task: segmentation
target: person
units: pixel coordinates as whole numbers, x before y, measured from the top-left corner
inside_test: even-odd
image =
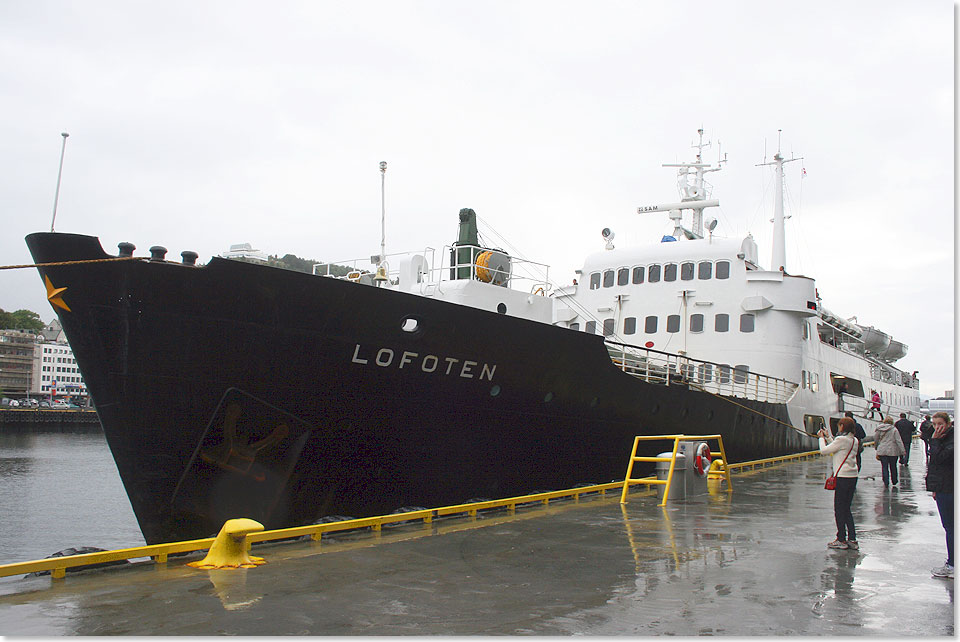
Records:
[[[855,421],[854,415],[851,411],[847,411],[843,414],[854,421],[855,429],[854,435],[858,440],[858,446],[856,458],[857,469],[860,471],[862,467],[862,454],[864,450],[863,444],[866,437],[865,429],[859,423]]]
[[[874,440],[877,459],[881,461],[882,471],[882,478],[884,487],[888,487],[891,482],[895,487],[898,483],[898,473],[897,464],[898,458],[904,454],[905,450],[898,431],[894,427],[892,418],[888,416],[883,421],[876,429]]]
[[[851,507],[852,501],[856,488],[858,473],[854,459],[851,455],[859,447],[855,435],[855,423],[850,417],[842,417],[838,423],[838,435],[834,440],[824,427],[818,432],[819,442],[819,450],[821,454],[832,454],[832,469],[836,477],[836,485],[834,499],[834,508],[837,531],[836,539],[826,546],[833,549],[859,549]]]
[[[916,431],[916,427],[914,423],[908,419],[905,413],[900,413],[900,417],[894,425],[898,432],[905,450],[905,454],[899,460],[901,465],[908,466],[912,444],[912,436]]]
[[[954,457],[953,426],[948,413],[938,412],[933,415],[932,422],[934,429],[930,441],[930,458],[925,481],[927,491],[932,492],[937,505],[946,538],[947,556],[946,563],[941,567],[932,571],[934,577],[954,578],[953,541],[954,485]]]
[[[881,398],[879,394],[876,390],[872,390],[871,406],[868,415],[865,415],[865,418],[873,418],[874,411],[880,414],[880,419],[883,420],[884,419],[881,409]]]
[[[929,463],[929,441],[934,430],[930,415],[925,415],[924,420],[921,424],[919,430],[921,440],[924,442],[925,458],[926,463]]]

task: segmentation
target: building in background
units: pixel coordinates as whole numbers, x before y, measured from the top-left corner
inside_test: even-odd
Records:
[[[20,330],[0,330],[0,391],[4,396],[13,397],[25,396],[31,388],[34,356],[37,337],[34,333]]]
[[[54,319],[37,335],[34,347],[31,389],[31,394],[57,399],[68,400],[83,406],[87,400],[87,390],[73,354],[58,319]]]

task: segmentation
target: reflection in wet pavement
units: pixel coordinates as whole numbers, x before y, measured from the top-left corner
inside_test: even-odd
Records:
[[[474,634],[701,635],[954,635],[953,581],[931,578],[929,570],[944,563],[944,535],[933,500],[923,489],[923,459],[903,471],[901,487],[884,491],[876,461],[867,456],[853,505],[861,551],[834,551],[825,546],[835,535],[831,494],[821,488],[829,463],[822,459],[786,464],[735,476],[733,494],[721,491],[658,507],[655,494],[634,491],[622,507],[614,494],[504,513],[401,527],[381,534],[345,534],[315,543],[266,545],[258,550],[270,563],[247,571],[197,571],[178,562],[77,575],[55,585],[46,577],[0,584],[0,633],[7,634],[304,635]]]

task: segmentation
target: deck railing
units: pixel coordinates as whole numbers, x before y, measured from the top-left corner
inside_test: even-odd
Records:
[[[790,400],[798,389],[799,384],[783,379],[754,373],[742,368],[711,362],[637,346],[610,341],[606,341],[608,352],[614,364],[624,372],[648,382],[663,385],[683,385],[715,394],[771,403],[785,403]]]

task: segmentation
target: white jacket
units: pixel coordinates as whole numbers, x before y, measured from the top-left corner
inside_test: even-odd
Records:
[[[819,438],[819,450],[821,454],[832,454],[832,470],[831,474],[835,474],[839,477],[852,478],[858,477],[858,471],[856,463],[856,457],[859,444],[857,439],[853,435],[847,434],[841,434],[834,439],[829,435],[826,440],[822,437]],[[843,464],[841,469],[837,472],[839,467]]]

